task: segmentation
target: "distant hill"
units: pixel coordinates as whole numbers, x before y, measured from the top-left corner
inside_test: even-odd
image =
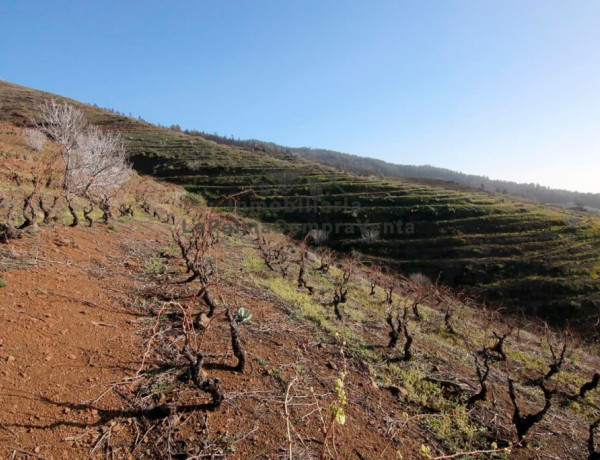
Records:
[[[488,187],[471,188],[454,181],[420,178],[402,178],[383,173],[384,162],[371,161],[332,153],[327,165],[309,158],[309,148],[301,157],[299,152],[256,141],[239,141],[161,127],[103,109],[70,101],[79,105],[91,121],[105,128],[121,131],[127,142],[133,164],[138,171],[184,186],[189,193],[200,194],[212,206],[258,218],[266,226],[279,229],[297,238],[303,237],[312,229],[320,230],[331,247],[354,254],[366,262],[408,274],[419,272],[514,310],[518,309],[564,326],[565,320],[583,327],[593,325],[600,314],[600,219],[589,213],[553,207],[495,192]],[[40,101],[53,95],[0,81],[0,119],[21,125],[31,124]],[[314,159],[325,162],[326,153],[315,151]],[[224,196],[246,192],[224,202]],[[352,158],[360,165],[352,167]]]
[[[187,134],[197,135],[224,144],[242,147],[260,149],[271,152],[279,152],[297,155],[301,157],[359,175],[373,175],[391,178],[418,178],[439,180],[453,182],[471,187],[484,189],[540,202],[600,213],[600,193],[584,193],[552,188],[532,183],[520,183],[509,181],[491,179],[485,176],[473,175],[428,165],[400,165],[372,158],[354,155],[331,150],[306,147],[288,147],[255,139],[239,140],[193,130],[185,130]]]

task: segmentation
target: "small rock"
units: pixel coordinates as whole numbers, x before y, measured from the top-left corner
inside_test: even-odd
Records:
[[[328,368],[334,370],[338,370],[338,369],[337,365],[333,362],[330,361],[326,364]]]
[[[52,242],[57,246],[67,246],[72,245],[75,243],[73,241],[67,238],[62,238],[64,237],[57,236]]]
[[[408,392],[404,387],[400,387],[395,385],[391,385],[386,387],[390,392],[393,396],[404,398],[408,397]]]
[[[8,362],[13,362],[17,359],[13,356],[11,355],[7,357],[6,360]]]
[[[197,327],[199,327],[201,329],[206,329],[208,326],[210,322],[210,318],[204,313],[201,313],[201,314],[198,320]]]

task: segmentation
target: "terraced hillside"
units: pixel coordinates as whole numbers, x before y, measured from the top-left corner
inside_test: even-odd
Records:
[[[124,131],[136,169],[185,186],[188,190],[203,195],[209,204],[258,217],[265,223],[272,224],[300,237],[313,228],[327,232],[329,244],[338,249],[358,251],[367,257],[408,273],[421,272],[455,286],[463,287],[512,308],[520,308],[560,324],[565,321],[582,326],[593,324],[600,311],[600,221],[593,216],[517,200],[500,194],[460,187],[455,184],[423,180],[398,181],[352,175],[290,155],[274,154],[258,149],[231,147],[155,126],[89,106],[81,106],[90,120],[104,127]],[[26,124],[35,116],[35,108],[40,100],[51,95],[0,81],[0,119]],[[246,192],[224,202],[222,198],[242,191]]]

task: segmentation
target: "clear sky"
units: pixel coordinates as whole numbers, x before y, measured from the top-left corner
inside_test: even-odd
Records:
[[[153,122],[290,145],[328,148],[405,164],[429,164],[475,174],[583,191],[600,192],[600,1],[521,0],[517,1],[284,0],[228,1],[76,0],[0,0],[0,78],[140,116]]]

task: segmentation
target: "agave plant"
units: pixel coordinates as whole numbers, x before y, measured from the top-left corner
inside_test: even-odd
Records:
[[[251,321],[252,316],[252,312],[248,309],[242,307],[237,309],[236,314],[235,320],[239,326],[247,323]]]

